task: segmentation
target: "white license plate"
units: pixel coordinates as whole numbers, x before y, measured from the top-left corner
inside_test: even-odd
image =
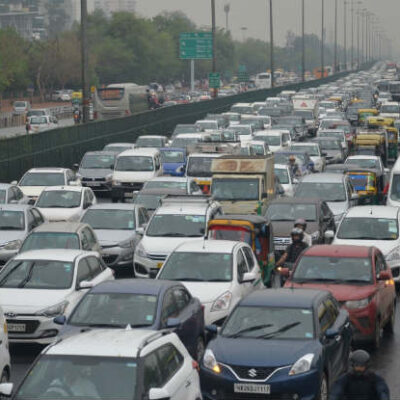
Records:
[[[9,332],[25,332],[26,330],[26,324],[22,324],[8,323],[7,326]]]
[[[270,385],[247,384],[241,383],[235,383],[234,386],[234,392],[237,393],[243,393],[262,394],[270,394]]]
[[[101,184],[96,182],[86,182],[87,186],[97,187],[101,186]]]
[[[287,246],[283,245],[276,245],[274,246],[275,250],[286,250]]]
[[[133,192],[125,192],[124,195],[126,197],[133,197]]]

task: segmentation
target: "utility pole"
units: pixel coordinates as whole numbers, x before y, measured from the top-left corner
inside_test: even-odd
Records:
[[[344,1],[344,70],[347,70],[347,8],[347,4],[351,4],[347,1]]]
[[[363,65],[364,61],[364,37],[365,39],[364,32],[364,10],[361,10],[361,62]]]
[[[335,4],[334,23],[334,63],[333,70],[335,74],[337,71],[337,18],[338,8],[338,4],[337,0],[335,0]]]
[[[305,80],[305,0],[302,0],[302,82],[306,81]]]
[[[86,124],[89,120],[89,92],[88,69],[88,58],[87,35],[87,0],[81,0],[81,69],[82,91],[82,122]]]
[[[216,15],[215,4],[215,0],[211,0],[211,6],[212,26],[212,45],[213,49],[212,68],[212,72],[215,73],[217,68],[216,67]],[[213,96],[211,97],[215,98],[218,97],[218,89],[214,88],[213,91]]]
[[[357,10],[357,69],[361,68],[360,67],[360,19],[361,11],[359,10]]]
[[[229,19],[230,5],[228,2],[224,7],[224,11],[226,15],[226,30],[228,33],[229,29]]]
[[[275,86],[274,73],[274,58],[273,39],[273,7],[272,0],[269,0],[270,22],[270,59],[271,79],[271,86],[273,87]]]
[[[325,77],[324,76],[324,0],[320,0],[322,1],[321,14],[322,15],[321,22],[321,78]]]
[[[365,45],[364,50],[365,48],[364,62],[367,63],[368,59],[368,18],[368,10],[365,10],[365,27],[364,25],[365,31],[364,30],[365,38]]]
[[[354,7],[353,0],[351,0],[351,40],[351,70],[353,70],[354,66]]]

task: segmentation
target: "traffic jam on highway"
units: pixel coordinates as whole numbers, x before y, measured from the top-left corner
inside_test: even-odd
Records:
[[[16,182],[0,184],[0,327],[0,394],[18,399],[225,400],[261,399],[320,400],[368,399],[387,400],[396,393],[385,380],[368,369],[370,353],[385,357],[386,343],[395,338],[396,288],[400,283],[400,162],[398,158],[400,114],[397,71],[391,64],[380,62],[368,71],[353,73],[334,82],[296,92],[286,90],[259,103],[235,103],[227,113],[205,115],[203,119],[176,126],[172,134],[139,136],[135,143],[110,143],[102,149],[94,148],[73,166],[31,168]],[[13,380],[14,354],[29,344],[40,348],[19,379]]]

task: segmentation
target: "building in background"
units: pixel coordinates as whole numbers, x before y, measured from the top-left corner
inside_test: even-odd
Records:
[[[120,12],[135,12],[136,4],[136,0],[94,0],[94,5],[95,9],[99,9],[103,11],[106,16],[110,17],[113,13]]]

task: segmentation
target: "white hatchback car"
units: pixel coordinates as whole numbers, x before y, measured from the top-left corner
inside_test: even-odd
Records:
[[[88,399],[112,399],[127,400],[138,399],[159,400],[163,399],[176,400],[202,400],[197,363],[192,360],[188,352],[175,333],[163,331],[158,332],[128,328],[128,329],[99,330],[87,331],[78,335],[72,336],[44,349],[27,374],[14,394],[15,398],[43,398],[56,400],[67,399],[73,400]],[[0,387],[0,394],[10,396],[13,390],[13,383],[2,383]]]
[[[53,186],[44,189],[35,204],[42,214],[49,222],[68,221],[79,221],[79,220],[86,209],[91,206],[97,204],[97,200],[92,190],[88,187],[76,186]]]
[[[0,306],[0,383],[8,382],[11,372],[11,363],[9,350],[8,329],[6,320],[4,314],[3,310]]]
[[[205,239],[182,243],[171,253],[157,276],[157,279],[165,280],[180,281],[185,285],[193,296],[199,298],[204,307],[205,324],[221,324],[241,299],[253,291],[264,288],[261,277],[261,271],[254,253],[247,243],[241,242],[218,240],[209,240]]]
[[[26,252],[18,255],[7,263],[0,273],[0,300],[7,322],[10,342],[47,344],[52,342],[58,334],[58,327],[53,321],[54,317],[65,314],[67,316],[83,296],[87,290],[98,283],[114,278],[112,270],[107,268],[97,253],[78,250],[38,250]]]

